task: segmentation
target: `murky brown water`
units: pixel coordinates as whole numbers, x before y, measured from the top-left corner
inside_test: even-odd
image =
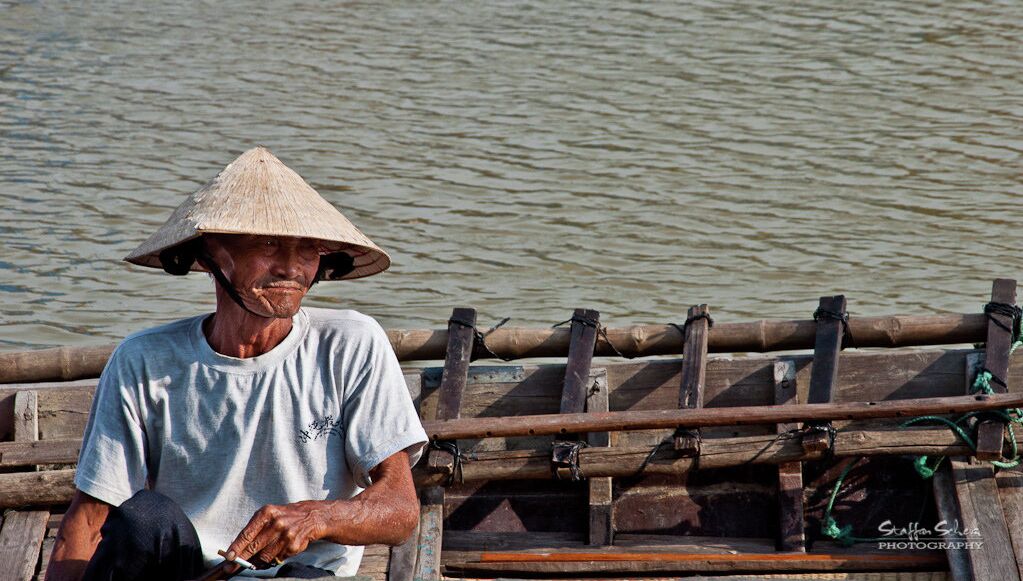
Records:
[[[237,2],[133,4],[0,3],[0,349],[104,343],[141,328],[211,308],[210,281],[201,275],[179,280],[120,262],[182,199],[243,150],[255,144],[268,145],[392,254],[396,265],[378,278],[316,287],[312,305],[354,307],[378,317],[387,326],[442,327],[453,306],[476,305],[485,326],[509,315],[517,325],[561,322],[577,305],[599,308],[610,325],[678,321],[690,303],[709,302],[720,320],[807,316],[819,295],[846,292],[853,315],[979,310],[995,276],[1019,277],[1023,134],[1023,4],[1015,2],[812,2],[585,3],[272,3],[272,8]]]

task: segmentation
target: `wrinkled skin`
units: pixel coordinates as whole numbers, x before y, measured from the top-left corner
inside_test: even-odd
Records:
[[[208,235],[203,238],[207,251],[233,285],[251,313],[237,305],[220,285],[216,284],[217,308],[215,315],[204,324],[204,331],[212,348],[219,353],[234,357],[252,357],[268,351],[281,342],[291,330],[291,319],[297,312],[314,279],[319,263],[319,244],[314,240],[295,238],[244,235]]]

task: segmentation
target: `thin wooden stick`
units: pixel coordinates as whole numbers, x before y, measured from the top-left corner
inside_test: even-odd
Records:
[[[1004,409],[1023,406],[1023,393],[1011,393],[865,402],[758,406],[663,410],[621,411],[604,413],[556,414],[502,417],[467,418],[424,422],[424,427],[432,440],[470,439],[517,436],[550,435],[599,431],[619,431],[684,427],[689,428],[736,425],[752,425],[831,420],[854,420],[951,414]]]

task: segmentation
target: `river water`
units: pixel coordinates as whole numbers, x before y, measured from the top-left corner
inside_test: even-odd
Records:
[[[0,350],[107,343],[135,330],[212,309],[211,281],[199,274],[180,279],[119,261],[168,217],[173,208],[244,149],[266,144],[394,257],[390,272],[360,281],[317,285],[308,304],[362,309],[389,327],[443,327],[453,306],[476,306],[483,328],[511,316],[510,325],[547,325],[567,319],[574,307],[597,308],[609,325],[681,321],[689,304],[708,302],[719,320],[808,317],[822,294],[846,293],[852,316],[979,311],[995,277],[1020,277],[1023,123],[1023,3],[990,1],[730,2],[324,3],[314,2],[0,3]]]

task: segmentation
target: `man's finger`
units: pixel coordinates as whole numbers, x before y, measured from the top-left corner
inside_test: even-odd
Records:
[[[276,534],[272,531],[267,529],[267,524],[271,521],[273,512],[269,507],[264,507],[256,512],[229,547],[228,552],[233,551],[239,558],[248,559],[257,553],[261,549],[276,538]]]
[[[285,546],[286,542],[284,536],[280,536],[273,541],[267,544],[255,557],[271,566],[275,566],[279,564],[278,559],[282,560],[288,556],[285,552]]]

